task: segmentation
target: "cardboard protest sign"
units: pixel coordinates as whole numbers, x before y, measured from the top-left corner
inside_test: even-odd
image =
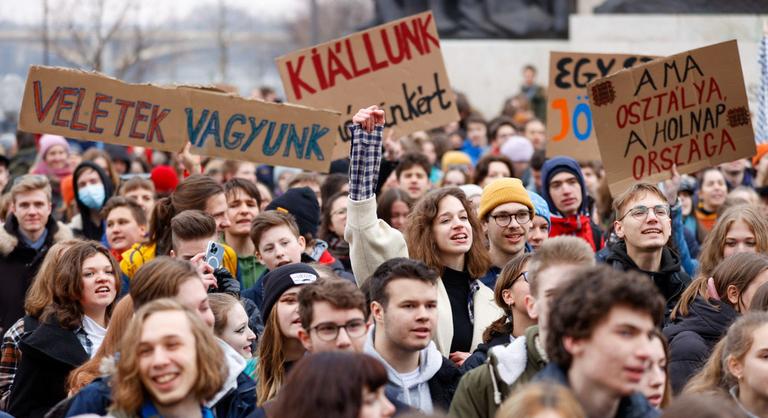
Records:
[[[184,145],[179,122],[174,123],[176,116],[172,109],[182,109],[184,105],[180,96],[173,94],[174,89],[147,85],[130,85],[115,79],[98,74],[69,69],[38,66],[32,66],[29,71],[19,117],[20,129],[28,132],[58,134],[66,137],[92,141],[99,141],[129,146],[144,146],[166,151],[180,151]]]
[[[754,135],[748,109],[748,104],[737,45],[734,40],[667,57],[590,82],[588,88],[598,142],[611,192],[615,196],[636,181],[657,182],[669,177],[672,166],[676,165],[681,173],[690,173],[713,165],[755,155]]]
[[[150,148],[176,152],[181,151],[187,142],[192,143],[192,152],[196,154],[302,168],[307,170],[328,171],[335,142],[334,130],[338,123],[339,113],[293,105],[266,103],[204,89],[130,84],[98,74],[68,69],[34,66],[30,68],[20,114],[20,129],[30,132],[59,134],[71,138]]]
[[[549,84],[547,91],[548,112],[547,117],[547,156],[564,155],[569,156],[579,161],[600,160],[600,156],[595,133],[593,128],[592,113],[588,103],[587,84],[596,78],[604,77],[617,71],[650,61],[656,57],[638,55],[570,52],[550,52]]]
[[[407,17],[335,40],[291,53],[276,60],[288,101],[315,107],[328,108],[340,111],[343,115],[336,130],[341,140],[337,146],[336,159],[349,154],[349,132],[344,128],[358,109],[376,104],[386,111],[386,127],[394,129],[394,135],[398,136],[447,124],[459,119],[454,96],[449,84],[441,52],[437,30],[431,11]]]

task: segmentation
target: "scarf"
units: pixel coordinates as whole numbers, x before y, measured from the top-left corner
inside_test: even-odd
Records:
[[[600,248],[596,245],[601,243],[594,243],[593,233],[589,217],[585,215],[575,215],[563,217],[551,215],[551,228],[549,236],[552,237],[563,235],[575,236],[584,239],[592,247],[595,252]]]

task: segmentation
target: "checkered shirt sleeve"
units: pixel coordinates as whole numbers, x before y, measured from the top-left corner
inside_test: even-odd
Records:
[[[376,125],[372,133],[367,132],[358,124],[350,125],[350,129],[352,136],[352,145],[350,157],[349,190],[349,196],[351,200],[358,201],[362,201],[374,196],[376,187],[378,180],[382,154],[383,125]]]
[[[4,334],[0,348],[0,410],[5,410],[8,406],[8,402],[12,386],[20,359],[21,351],[20,353],[19,344],[24,334],[24,322],[22,318],[12,326]]]

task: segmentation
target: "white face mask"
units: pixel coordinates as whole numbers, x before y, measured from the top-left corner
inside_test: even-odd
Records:
[[[105,189],[103,184],[93,184],[80,188],[78,191],[78,197],[81,202],[86,206],[91,209],[97,209],[101,208],[104,202],[105,198]]]

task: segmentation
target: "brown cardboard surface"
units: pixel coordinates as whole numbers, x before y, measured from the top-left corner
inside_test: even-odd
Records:
[[[336,112],[313,109],[302,106],[268,103],[198,88],[129,84],[100,74],[60,68],[32,66],[29,72],[19,120],[20,129],[30,132],[58,134],[71,138],[179,152],[189,140],[192,144],[192,152],[197,154],[303,168],[309,170],[328,171],[335,142],[334,132],[339,116]]]
[[[358,109],[376,104],[386,111],[386,127],[394,129],[395,137],[418,131],[441,126],[459,119],[454,95],[450,87],[441,52],[437,30],[431,12],[424,12],[279,57],[276,60],[288,101],[315,107],[334,109],[342,113],[336,132],[339,140],[334,158],[349,156],[349,132],[344,128]]]
[[[748,109],[748,104],[736,40],[732,40],[663,58],[590,82],[588,86],[589,96],[598,142],[611,192],[615,196],[637,181],[654,183],[669,178],[674,164],[680,173],[689,173],[725,162],[751,156],[755,153],[754,135]]]
[[[550,52],[549,84],[547,91],[547,156],[566,155],[578,161],[601,160],[589,105],[586,87],[590,81],[656,58],[651,56],[624,54],[568,52]]]

